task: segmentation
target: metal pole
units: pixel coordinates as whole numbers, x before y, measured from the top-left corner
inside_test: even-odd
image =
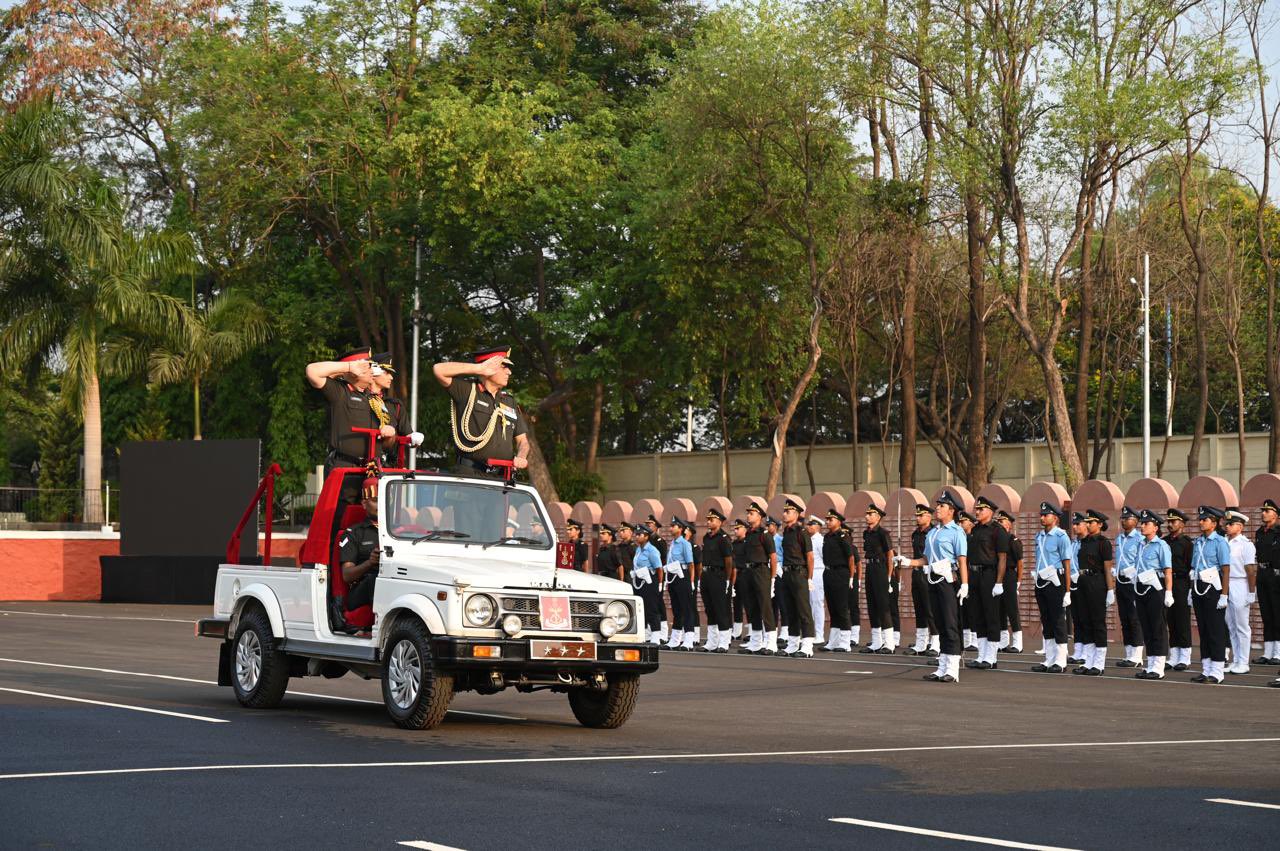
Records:
[[[1173,407],[1172,349],[1171,301],[1166,297],[1166,351],[1165,355],[1166,377],[1166,384],[1165,388],[1166,396],[1165,412],[1166,418],[1166,437],[1171,437],[1173,433],[1172,423]]]
[[[693,427],[693,407],[692,402],[687,403],[686,420],[686,451],[692,451],[693,443],[692,435]]]
[[[1149,254],[1144,254],[1143,302],[1143,478],[1150,478],[1151,446],[1151,392],[1150,309]]]
[[[413,352],[411,398],[411,431],[418,432],[419,361],[420,357],[420,292],[421,252],[420,239],[415,235],[415,259],[414,292],[412,322],[412,340]],[[409,469],[416,469],[416,447],[410,447],[409,456]]]

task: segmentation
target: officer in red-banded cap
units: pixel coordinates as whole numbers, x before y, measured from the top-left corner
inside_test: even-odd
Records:
[[[527,423],[512,394],[506,389],[512,373],[511,347],[502,344],[473,352],[468,362],[441,362],[432,368],[439,384],[447,390],[451,400],[451,425],[456,454],[458,472],[471,475],[493,473],[488,459],[512,460],[516,469],[526,468],[530,448]]]
[[[352,427],[378,428],[379,424],[370,405],[369,392],[372,385],[370,348],[364,347],[346,352],[339,361],[308,363],[305,372],[307,380],[314,389],[321,390],[329,406],[329,442],[325,474],[335,467],[350,466],[363,467],[367,460],[368,442],[366,435],[351,432]],[[353,491],[350,501],[355,502]]]

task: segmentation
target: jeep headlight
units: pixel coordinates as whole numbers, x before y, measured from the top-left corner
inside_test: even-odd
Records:
[[[631,623],[632,617],[631,607],[625,602],[618,599],[607,604],[604,612],[605,616],[613,620],[617,625],[618,631],[626,631]]]
[[[486,627],[492,623],[496,613],[496,604],[493,598],[486,594],[474,594],[467,599],[464,609],[464,616],[466,621],[470,626],[479,627]]]

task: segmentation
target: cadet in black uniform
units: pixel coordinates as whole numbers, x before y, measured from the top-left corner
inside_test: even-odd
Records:
[[[456,453],[456,470],[467,475],[502,473],[489,465],[489,459],[512,461],[516,469],[525,469],[530,448],[527,423],[513,396],[507,389],[513,371],[509,346],[495,346],[472,353],[470,362],[444,362],[435,364],[433,370],[436,380],[450,394],[451,426]]]
[[[1280,518],[1278,514],[1280,507],[1274,499],[1264,499],[1261,513],[1262,524],[1254,535],[1257,565],[1257,594],[1263,629],[1263,651],[1261,657],[1255,660],[1259,664],[1280,664]]]
[[[850,610],[850,591],[856,569],[857,552],[852,542],[852,537],[844,525],[845,517],[833,509],[829,509],[826,516],[826,529],[823,536],[823,556],[824,566],[823,587],[827,610],[831,623],[831,631],[823,650],[834,652],[851,652],[852,630],[852,616]]]
[[[378,535],[378,479],[370,477],[364,480],[361,493],[362,503],[366,516],[363,521],[348,527],[338,541],[338,558],[342,577],[347,586],[347,592],[344,598],[334,602],[341,607],[344,614],[372,604],[376,577],[378,573],[380,554]]]
[[[1007,649],[1014,653],[1021,653],[1023,649],[1023,639],[1021,627],[1019,606],[1020,600],[1020,584],[1024,575],[1023,546],[1016,534],[1016,520],[1009,511],[1002,509],[997,513],[997,520],[1009,535],[1010,550],[1004,578],[1004,592],[1001,597],[1001,610],[1000,615],[1001,633],[998,650]]]
[[[718,509],[710,508],[706,516],[707,528],[702,540],[702,569],[700,579],[700,589],[708,624],[706,642],[697,649],[704,652],[727,653],[731,635],[732,613],[729,598],[729,590],[735,579],[734,546],[722,527],[725,517]]]
[[[1000,597],[1004,592],[1003,580],[1007,569],[1010,545],[1008,533],[995,520],[996,505],[986,497],[979,497],[975,502],[977,521],[969,537],[969,574],[972,587],[972,598],[967,606],[970,618],[969,623],[975,634],[978,647],[978,657],[966,663],[966,667],[983,670],[996,668],[1000,628]]]
[[[977,650],[975,633],[972,628],[969,606],[972,600],[971,596],[959,602],[958,609],[959,624],[962,631],[963,646],[965,650]],[[966,510],[960,509],[955,516],[955,521],[968,540],[976,523],[976,518]]]
[[[932,525],[933,515],[928,504],[920,503],[915,505],[914,512],[916,523],[911,535],[911,557],[900,557],[899,564],[910,571],[910,585],[917,633],[915,644],[904,651],[905,655],[925,655],[936,659],[940,652],[940,637],[932,610],[928,582],[928,565],[925,559],[925,542]]]
[[[733,522],[732,548],[734,560],[735,575],[732,592],[733,602],[733,616],[732,639],[736,640],[741,638],[744,631],[749,628],[743,623],[747,620],[746,609],[746,550],[746,539],[747,524],[740,518],[736,518]]]
[[[748,645],[739,648],[739,653],[759,653],[763,655],[774,655],[777,651],[777,634],[770,594],[771,585],[778,565],[773,538],[762,526],[764,510],[754,501],[747,509],[747,519],[750,524],[745,540],[746,567],[743,571],[745,584],[747,613],[751,626],[751,633]]]
[[[895,601],[890,592],[890,574],[895,568],[892,538],[880,523],[884,516],[884,509],[872,503],[866,508],[865,517],[868,526],[863,532],[863,546],[862,551],[869,622],[871,633],[870,644],[859,652],[888,654],[893,652],[893,627],[891,609]]]
[[[651,530],[650,541],[658,551],[665,565],[667,558],[669,549],[667,541],[662,537],[660,523],[653,514],[650,514],[644,524]]]
[[[567,522],[567,528],[568,542],[573,544],[574,550],[574,569],[581,571],[585,571],[589,553],[587,544],[582,538],[583,524],[578,519],[570,518]]]
[[[1108,517],[1096,510],[1090,509],[1085,513],[1087,534],[1080,542],[1078,557],[1080,570],[1077,589],[1072,595],[1072,607],[1078,639],[1084,642],[1083,654],[1084,662],[1072,674],[1100,676],[1105,669],[1108,638],[1105,610],[1115,602],[1114,578],[1111,571],[1114,560],[1113,543],[1101,534]]]
[[[595,563],[595,574],[618,579],[619,569],[619,563],[615,545],[617,534],[614,527],[602,523],[599,534],[599,543]]]
[[[812,657],[815,634],[815,627],[810,602],[814,571],[812,538],[800,520],[805,507],[795,500],[786,499],[783,510],[782,551],[783,572],[779,584],[779,593],[792,631],[784,654],[793,657]]]
[[[636,528],[626,523],[619,525],[617,541],[614,547],[615,555],[618,565],[618,573],[616,578],[625,581],[629,581],[629,574],[634,562],[637,546],[634,535]]]
[[[1188,601],[1191,588],[1192,539],[1183,533],[1188,516],[1177,508],[1169,508],[1166,514],[1168,533],[1162,538],[1170,546],[1173,569],[1173,604],[1166,613],[1170,650],[1168,664],[1173,671],[1185,671],[1190,665],[1192,649],[1191,620],[1191,607]]]

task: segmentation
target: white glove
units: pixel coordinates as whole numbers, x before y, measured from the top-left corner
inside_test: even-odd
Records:
[[[1228,604],[1228,596],[1224,594],[1220,596],[1215,609],[1221,610],[1226,609]]]
[[[811,578],[808,581],[808,591],[812,593],[814,590],[814,582]]]
[[[962,583],[959,587],[957,598],[958,602],[963,602],[968,598],[969,592],[969,587],[968,583]]]
[[[408,436],[410,440],[409,441],[411,446],[416,447],[422,444],[425,436],[419,432],[411,432]]]
[[[1246,600],[1247,604],[1251,605],[1257,602],[1257,594],[1253,591],[1249,591],[1246,596]]]
[[[1187,603],[1188,607],[1193,605],[1192,600],[1192,592],[1188,590],[1187,599]]]
[[[1071,591],[1065,591],[1063,597],[1063,604],[1064,608],[1071,605]]]
[[[997,582],[992,589],[992,597],[1001,597],[1004,591],[1003,583]]]
[[[1108,607],[1115,605],[1116,595],[1114,589],[1108,589],[1105,600],[1105,606]]]
[[[1166,608],[1170,608],[1173,604],[1174,600],[1173,593],[1170,589],[1165,592],[1164,605]]]
[[[854,579],[851,577],[849,581],[849,588],[852,589],[854,588]]]
[[[1020,594],[1021,582],[1016,580],[1015,585],[1015,593],[1016,593]]]

